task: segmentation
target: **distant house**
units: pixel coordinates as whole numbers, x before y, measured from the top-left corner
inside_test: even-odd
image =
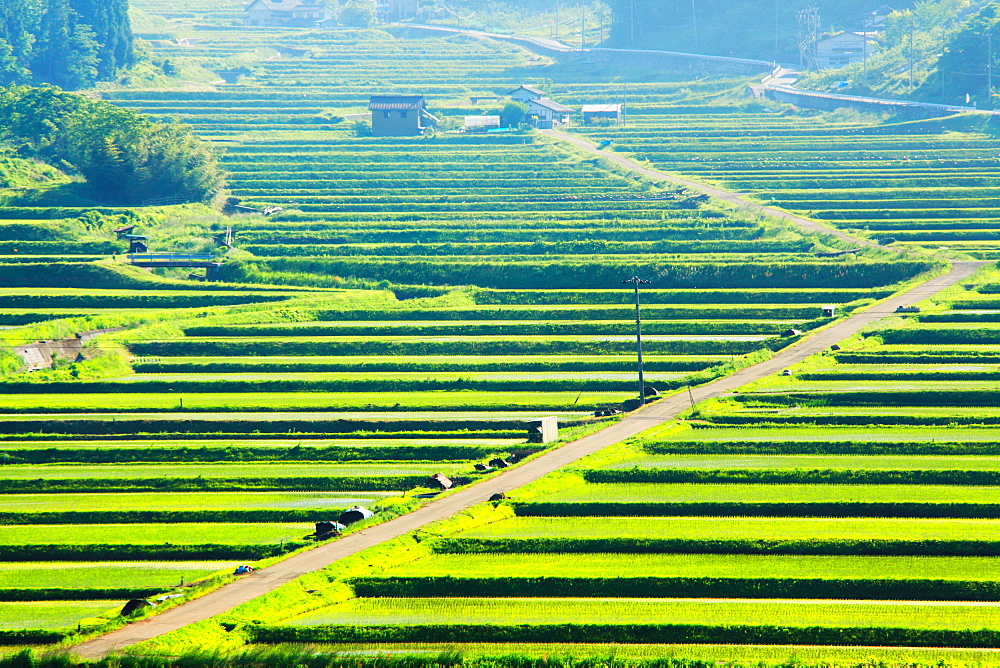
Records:
[[[467,132],[484,132],[501,128],[501,117],[498,115],[481,115],[477,116],[465,116],[464,129]]]
[[[418,14],[419,8],[419,0],[376,0],[376,13],[379,19],[384,22],[395,22],[413,18]]]
[[[532,100],[538,100],[546,97],[546,94],[542,91],[534,87],[526,85],[522,85],[517,89],[509,93],[508,96],[515,101],[525,103],[525,104]]]
[[[589,125],[598,119],[611,119],[616,123],[620,123],[622,119],[622,104],[600,104],[598,105],[586,105],[582,107],[582,112],[584,125]]]
[[[245,24],[251,26],[286,27],[315,27],[319,23],[333,18],[334,14],[330,8],[320,2],[313,0],[252,0],[245,10]]]
[[[874,31],[879,31],[884,30],[886,21],[890,15],[897,10],[887,5],[881,5],[868,16],[866,23],[866,29]]]
[[[877,51],[877,45],[866,33],[850,32],[841,32],[816,41],[815,49],[815,68],[820,69],[839,68],[853,63],[860,62]]]
[[[558,125],[568,125],[570,121],[570,116],[574,110],[548,98],[541,98],[528,101],[528,119],[533,119],[535,125],[540,128],[545,129],[550,129]]]
[[[403,136],[418,136],[437,120],[426,111],[425,97],[421,95],[381,95],[370,97],[369,107],[371,111],[372,135],[378,137]]]

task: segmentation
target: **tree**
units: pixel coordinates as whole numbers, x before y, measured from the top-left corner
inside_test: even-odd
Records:
[[[510,101],[505,104],[500,113],[501,122],[505,128],[517,127],[524,119],[528,112],[528,105],[517,101]]]
[[[0,5],[0,42],[10,47],[10,54],[6,53],[6,49],[0,46],[0,83],[6,84],[26,82],[30,74],[31,56],[35,38],[30,29],[30,19],[32,15],[27,0],[4,0]]]
[[[81,22],[89,26],[94,31],[98,45],[98,79],[105,80],[112,78],[117,72],[134,64],[135,60],[134,40],[128,10],[128,0],[72,0],[72,5]]]
[[[354,0],[346,4],[339,14],[339,20],[341,24],[346,26],[367,28],[371,26],[375,23],[377,15],[375,2],[372,0]]]
[[[69,0],[49,0],[46,9],[41,18],[37,47],[34,52],[33,72],[44,80],[72,90],[91,86],[98,78],[99,48],[95,32],[87,25],[81,22],[79,16],[71,6]]]
[[[108,80],[135,62],[134,40],[128,13],[128,0],[0,0],[0,85],[27,82],[31,77],[70,88],[88,87],[98,80]]]
[[[8,85],[14,83],[23,83],[27,81],[30,76],[30,72],[26,69],[20,66],[14,50],[10,43],[3,39],[0,39],[0,85]]]
[[[0,92],[0,137],[17,147],[22,155],[39,158],[68,170],[75,170],[84,177],[96,197],[113,204],[140,204],[146,200],[167,197],[176,197],[188,202],[211,202],[224,191],[225,175],[209,145],[196,138],[187,126],[156,123],[145,117],[110,104],[48,87],[37,88],[12,87]]]

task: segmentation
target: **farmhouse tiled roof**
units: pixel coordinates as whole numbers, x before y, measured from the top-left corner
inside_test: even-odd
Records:
[[[317,2],[311,2],[300,0],[256,0],[272,11],[287,12],[299,10],[320,9],[328,9],[324,4]],[[252,1],[251,5],[256,3]]]
[[[524,90],[530,93],[538,95],[544,97],[545,93],[537,88],[529,85],[522,85],[517,89],[516,89],[507,95],[512,95],[522,90]]]
[[[540,99],[530,101],[530,104],[538,105],[559,113],[572,113],[573,109],[567,107],[548,98],[542,98]]]
[[[401,110],[415,110],[422,109],[424,105],[424,96],[420,95],[381,95],[370,97],[369,109],[378,111]]]

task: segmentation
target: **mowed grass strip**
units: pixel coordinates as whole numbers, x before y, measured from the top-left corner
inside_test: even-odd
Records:
[[[1000,428],[980,427],[880,427],[876,425],[865,427],[848,426],[840,427],[809,427],[756,425],[752,427],[700,425],[692,429],[653,432],[636,438],[633,442],[644,444],[667,445],[673,442],[732,443],[772,442],[819,443],[852,442],[904,443],[951,442],[990,443],[1000,442]]]
[[[316,409],[330,412],[372,410],[405,412],[447,410],[509,411],[523,409],[590,410],[594,407],[621,403],[632,396],[627,392],[493,392],[440,390],[425,392],[300,392],[296,393],[278,392],[135,393],[126,391],[120,393],[0,395],[0,412],[16,413],[73,411],[79,413],[124,413],[138,411],[289,411]],[[580,389],[584,391],[586,380],[580,380]]]
[[[38,494],[10,494],[2,496],[3,512],[13,513],[109,511],[186,511],[209,510],[225,511],[269,509],[343,509],[359,503],[372,503],[379,499],[399,494],[395,492],[167,492],[142,492],[105,494],[96,493]],[[10,528],[0,526],[0,531]]]
[[[616,578],[625,577],[722,578],[903,579],[925,579],[991,581],[1000,579],[1000,559],[988,557],[897,557],[801,555],[653,554],[613,554],[607,553],[540,554],[497,553],[493,554],[439,554],[385,570],[384,576],[454,577],[490,579],[500,577]]]
[[[516,517],[464,532],[457,538],[508,538],[531,539],[562,538],[671,538],[704,540],[727,539],[771,540],[811,540],[1000,541],[1000,520],[988,519],[843,518],[699,517],[616,517],[612,520],[581,517]]]
[[[463,462],[444,461],[440,462],[367,462],[363,464],[283,463],[268,463],[240,462],[236,464],[201,464],[195,463],[143,464],[139,463],[92,465],[12,465],[0,467],[0,480],[63,480],[155,478],[171,479],[196,477],[237,479],[246,478],[259,478],[353,476],[375,477],[409,475],[430,475],[440,472],[450,474],[467,467]]]
[[[105,525],[101,524],[0,526],[0,545],[166,545],[267,545],[300,539],[314,530],[314,526],[308,523],[240,524],[210,523],[181,523],[177,524],[153,524]]]
[[[984,504],[997,503],[1000,498],[1000,487],[980,487],[937,485],[839,485],[817,484],[676,484],[638,483],[634,484],[594,483],[546,493],[543,501],[555,503],[613,503],[622,502],[645,503],[698,503],[702,502],[783,503],[791,504],[840,502],[889,503],[898,502]]]
[[[232,561],[213,561],[159,562],[46,562],[0,563],[0,588],[81,588],[166,588],[183,582],[188,583],[221,571],[227,571],[237,564]]]
[[[173,448],[180,456],[182,448],[196,448],[200,450],[237,451],[246,448],[272,448],[278,451],[282,449],[321,448],[378,449],[400,449],[400,460],[410,461],[412,457],[406,456],[408,451],[427,446],[488,448],[495,447],[501,449],[523,444],[523,439],[508,438],[486,439],[464,438],[442,439],[420,438],[406,439],[398,438],[368,439],[360,442],[356,439],[312,439],[305,441],[300,438],[250,440],[231,438],[195,439],[179,437],[168,441],[134,440],[60,440],[57,445],[51,441],[3,441],[2,446],[5,451],[22,450],[50,449],[98,451],[108,448],[118,450],[145,450],[155,448],[170,452]]]
[[[0,630],[38,629],[43,630],[54,630],[75,627],[81,619],[97,616],[122,606],[122,601],[93,600],[91,601],[54,601],[32,602],[0,602]]]
[[[1000,603],[831,601],[802,600],[588,599],[494,599],[360,598],[305,614],[282,624],[286,626],[304,626],[334,624],[366,625],[455,624],[668,624],[826,626],[842,627],[879,626],[925,629],[1000,629]]]
[[[608,469],[656,469],[741,470],[750,469],[773,470],[851,470],[894,471],[919,470],[1000,471],[1000,456],[928,456],[912,455],[902,456],[880,455],[871,456],[829,455],[666,455],[657,456],[647,455],[632,458],[609,465]],[[4,471],[0,468],[0,477]]]

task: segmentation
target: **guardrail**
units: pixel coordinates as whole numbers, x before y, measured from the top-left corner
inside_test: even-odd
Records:
[[[771,97],[782,102],[787,102],[801,106],[811,106],[804,101],[813,101],[818,108],[820,102],[830,106],[861,106],[907,112],[930,112],[930,115],[949,115],[959,113],[975,113],[987,115],[1000,115],[999,111],[985,110],[970,107],[892,99],[867,97],[803,90],[788,85],[765,84],[762,89],[772,94]]]

